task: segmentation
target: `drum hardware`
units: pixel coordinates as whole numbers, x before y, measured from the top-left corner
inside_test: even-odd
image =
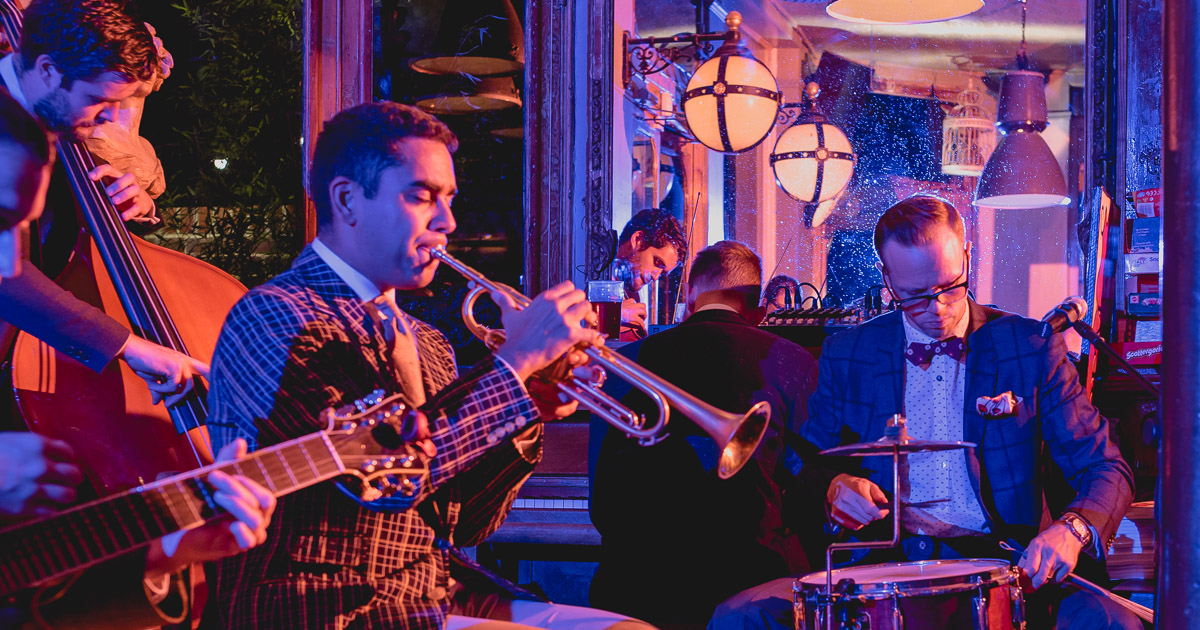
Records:
[[[1014,624],[1017,628],[1025,628],[1026,624],[1025,615],[1025,607],[1023,595],[1023,590],[1018,581],[1014,581],[1013,587],[1009,591],[1011,616]]]
[[[797,579],[793,584],[797,627],[802,630],[817,630],[826,626],[842,630],[923,630],[937,628],[952,628],[956,630],[1024,630],[1023,618],[1015,617],[1010,601],[1023,601],[1017,582],[1018,575],[1008,561],[992,559],[956,559],[862,565],[835,569],[833,579],[837,583],[830,598],[825,590],[826,571],[815,572]],[[828,603],[832,600],[834,607],[831,613]]]
[[[988,604],[987,595],[981,585],[978,589],[977,594],[973,599],[974,610],[976,618],[976,628],[983,629],[987,628],[987,620]],[[973,576],[971,580],[977,583],[982,581],[977,576]]]
[[[893,523],[891,539],[886,541],[874,541],[834,543],[827,547],[825,557],[826,596],[822,606],[824,610],[824,630],[833,630],[833,611],[836,597],[833,589],[832,576],[834,572],[832,558],[834,552],[844,550],[893,548],[899,545],[900,537],[902,481],[900,475],[900,454],[975,448],[975,444],[967,442],[939,442],[910,439],[907,432],[906,419],[902,414],[894,414],[887,422],[884,437],[876,441],[838,446],[821,451],[821,455],[832,456],[854,456],[863,457],[888,455],[892,457],[893,495],[890,505]],[[893,615],[897,628],[903,628],[903,619],[898,604]],[[792,589],[797,593],[795,582]],[[894,598],[899,599],[898,593]],[[980,626],[981,630],[987,626]]]

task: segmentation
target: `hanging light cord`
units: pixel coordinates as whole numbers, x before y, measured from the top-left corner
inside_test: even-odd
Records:
[[[1029,65],[1026,36],[1026,24],[1027,0],[1020,0],[1021,12],[1021,41],[1019,51],[1017,56],[1018,66],[1018,70],[1029,70]]]

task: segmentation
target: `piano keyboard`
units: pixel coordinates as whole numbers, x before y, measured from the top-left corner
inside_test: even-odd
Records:
[[[589,501],[587,498],[557,497],[518,496],[513,505],[513,510],[532,509],[577,510],[583,510],[585,511],[589,509]]]

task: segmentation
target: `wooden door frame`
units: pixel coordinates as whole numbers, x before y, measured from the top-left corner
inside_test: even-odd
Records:
[[[307,182],[307,172],[316,138],[324,122],[343,109],[368,102],[372,94],[373,70],[373,0],[304,0],[303,13],[302,162],[302,181]],[[316,235],[317,225],[315,209],[306,189],[304,197],[303,234],[305,243],[311,242]]]

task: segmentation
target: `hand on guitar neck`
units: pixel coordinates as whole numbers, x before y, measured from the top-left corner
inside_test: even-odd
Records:
[[[241,553],[265,542],[267,526],[271,519],[276,503],[275,497],[261,485],[243,476],[230,476],[218,470],[209,473],[207,480],[216,490],[212,499],[229,513],[195,528],[173,533],[151,543],[147,555],[146,578],[155,579],[175,573],[190,565],[217,560]],[[245,457],[247,451],[246,442],[240,438],[222,448],[217,457],[218,462],[234,461]]]
[[[261,544],[266,540],[266,531],[276,504],[275,497],[263,486],[244,476],[234,476],[215,469],[206,478],[214,491],[211,499],[227,513],[193,528],[175,532],[152,542],[147,553],[145,576],[151,580],[175,573],[188,566],[236,555]],[[74,454],[66,443],[32,433],[4,432],[0,434],[0,518],[18,520],[55,514],[75,500],[75,487],[84,477],[74,462]],[[218,462],[232,462],[246,457],[246,441],[238,439],[221,450],[217,458]]]
[[[208,364],[171,349],[158,345],[131,334],[124,348],[118,356],[127,363],[134,372],[145,381],[151,392],[153,404],[165,401],[166,406],[170,407],[182,401],[193,388],[194,379],[201,376],[207,377],[209,373]]]

